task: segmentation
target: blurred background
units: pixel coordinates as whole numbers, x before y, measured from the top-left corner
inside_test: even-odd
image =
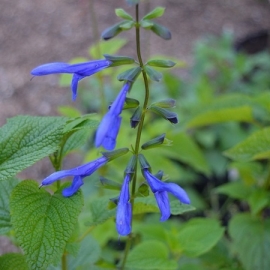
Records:
[[[4,124],[7,118],[20,114],[43,115],[52,115],[56,113],[57,106],[70,103],[70,93],[68,88],[58,88],[58,75],[31,79],[30,71],[34,67],[43,63],[60,61],[64,63],[77,56],[81,56],[89,58],[88,49],[95,40],[93,26],[96,18],[98,22],[98,30],[99,34],[106,28],[119,20],[114,13],[114,8],[121,7],[134,14],[133,9],[127,6],[125,0],[48,0],[44,1],[36,0],[1,0],[0,9],[0,125]],[[143,1],[141,7],[141,15],[158,5],[166,7],[166,14],[159,20],[172,31],[172,41],[165,41],[148,32],[143,33],[144,48],[147,54],[152,53],[166,54],[187,62],[188,66],[192,63],[192,53],[195,42],[207,35],[214,35],[219,36],[225,30],[232,31],[236,41],[242,40],[251,35],[255,35],[263,30],[270,30],[270,4],[268,0],[157,0],[153,1]],[[129,55],[133,53],[132,35],[128,33],[121,33],[119,37],[132,38],[120,53]],[[91,10],[95,10],[95,19]],[[187,69],[180,72],[185,73]]]

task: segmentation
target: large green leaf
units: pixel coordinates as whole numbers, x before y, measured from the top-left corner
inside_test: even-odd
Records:
[[[63,128],[66,122],[66,118],[62,117],[44,117],[22,116],[18,116],[8,120],[7,124],[0,129],[0,180],[6,179],[15,175],[22,170],[30,166],[39,160],[51,154],[58,149],[59,143],[62,137]]]
[[[184,253],[185,254],[191,257],[196,257],[208,251],[217,244],[217,242],[223,237],[224,230],[217,221],[213,219],[201,218],[194,218],[185,224],[180,230],[178,236],[180,246]]]
[[[263,220],[260,218],[252,217],[248,214],[238,214],[234,216],[229,225],[229,233],[232,239],[233,243],[234,252],[237,254],[245,269],[246,270],[268,270],[270,263],[270,221],[269,219]]]
[[[9,253],[2,255],[0,258],[0,269],[5,270],[16,270],[14,269],[23,270],[29,270],[29,269],[26,262],[25,257],[23,254],[17,253]]]
[[[266,159],[270,158],[270,127],[268,127],[260,130],[254,133],[245,140],[241,142],[232,148],[226,151],[224,154],[229,157],[235,160],[242,161],[247,161],[259,159]]]
[[[79,214],[81,210],[83,203],[81,192],[78,192],[71,197],[67,198],[63,197],[60,190],[52,195],[43,189],[38,189],[38,184],[32,180],[25,180],[15,187],[11,195],[10,207],[11,209],[11,219],[14,230],[19,243],[25,254],[28,265],[30,269],[46,269],[50,265],[58,262],[65,248],[67,242],[73,233],[77,220]]]
[[[150,241],[146,241],[138,245],[132,250],[128,256],[126,264],[126,269],[139,270],[144,270],[148,269],[151,270],[155,269],[164,270],[170,270],[177,269],[177,264],[175,260],[169,260],[169,251],[165,244],[159,241],[152,240]]]
[[[9,203],[10,195],[14,187],[18,184],[18,180],[14,178],[10,178],[12,179],[8,179],[1,181],[0,182],[0,234],[8,233],[7,232],[11,230],[10,214]]]

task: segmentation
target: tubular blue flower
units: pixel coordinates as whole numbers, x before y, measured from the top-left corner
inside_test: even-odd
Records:
[[[131,178],[131,174],[126,174],[122,187],[119,198],[117,207],[116,220],[116,227],[119,234],[123,236],[127,235],[131,233],[131,223],[132,211],[131,204],[129,201],[130,197],[129,192],[129,183]]]
[[[83,178],[88,176],[95,172],[97,169],[104,165],[108,162],[108,158],[104,156],[101,157],[93,161],[69,170],[66,170],[58,171],[52,174],[43,180],[40,186],[40,187],[44,186],[49,185],[58,180],[69,176],[74,176],[71,186],[67,187],[68,188],[63,189],[62,193],[64,197],[69,197],[76,193],[78,190],[83,184]]]
[[[181,188],[181,187],[174,183],[166,183],[161,181],[153,175],[151,174],[147,168],[146,168],[144,169],[143,170],[143,174],[156,198],[157,203],[161,213],[161,216],[160,221],[165,221],[169,218],[171,213],[170,210],[170,205],[169,201],[168,192],[169,192],[173,195],[181,202],[185,204],[190,204],[190,200],[187,194],[184,189]]]
[[[122,111],[127,93],[130,90],[131,84],[130,82],[126,82],[107,113],[103,118],[97,130],[96,135],[95,143],[96,147],[98,147],[102,146],[106,149],[109,150],[113,150],[115,147],[116,143],[116,139],[120,128],[121,122],[122,119],[120,115]]]
[[[52,74],[63,73],[68,73],[73,74],[73,78],[71,84],[72,95],[72,99],[75,100],[77,95],[77,90],[78,82],[84,78],[92,75],[108,67],[112,64],[112,62],[105,59],[100,59],[102,60],[98,60],[81,63],[75,64],[70,64],[58,62],[41,65],[35,68],[31,71],[31,74],[35,76],[40,76]]]

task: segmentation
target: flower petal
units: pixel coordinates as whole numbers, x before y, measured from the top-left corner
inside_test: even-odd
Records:
[[[130,197],[129,192],[129,184],[131,176],[130,174],[126,174],[122,187],[120,194],[118,203],[117,207],[116,220],[116,224],[117,230],[120,235],[128,235],[131,231],[131,224],[132,210],[131,205],[129,202]]]
[[[72,96],[72,100],[75,101],[77,96],[77,92],[78,82],[84,78],[85,78],[85,76],[77,75],[79,74],[74,74],[72,80],[71,84]]]
[[[84,184],[81,176],[75,176],[72,182],[71,186],[67,187],[68,188],[63,189],[62,193],[64,197],[69,197],[76,193],[80,187]]]
[[[52,174],[43,180],[41,186],[52,184],[54,182],[65,177],[72,176],[78,176],[85,177],[90,175],[100,167],[106,163],[108,161],[106,157],[103,156],[93,161],[80,166],[74,168],[69,170],[66,170],[58,171]]]
[[[181,188],[181,187],[174,183],[166,183],[161,181],[149,172],[148,169],[144,169],[143,172],[144,175],[153,193],[164,191],[170,192],[171,193],[178,199],[183,203],[188,204],[190,203],[189,197],[188,196],[184,189]]]
[[[69,71],[68,69],[70,65],[66,63],[58,62],[55,63],[50,63],[41,65],[35,68],[31,71],[31,74],[35,76],[39,76],[51,74],[60,73],[74,73]]]
[[[169,218],[171,213],[170,212],[170,204],[168,195],[166,191],[160,191],[162,192],[158,192],[154,193],[157,203],[161,213],[161,216],[160,221],[165,221]]]

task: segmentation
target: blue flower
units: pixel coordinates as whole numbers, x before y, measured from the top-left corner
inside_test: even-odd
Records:
[[[169,200],[168,193],[169,192],[173,195],[181,202],[185,204],[190,204],[190,201],[188,196],[186,192],[181,187],[174,183],[166,183],[161,181],[149,172],[150,171],[146,168],[147,169],[143,169],[143,174],[156,198],[157,203],[161,213],[161,216],[160,221],[164,221],[168,219],[169,218],[171,213],[170,210],[170,204]]]
[[[131,223],[132,211],[131,204],[129,201],[130,197],[129,192],[129,183],[131,178],[131,174],[126,174],[122,187],[119,198],[117,207],[116,220],[116,225],[118,233],[123,236],[131,233]]]
[[[99,168],[104,165],[108,162],[108,158],[104,156],[101,157],[93,161],[69,170],[64,170],[53,173],[42,181],[40,187],[42,186],[49,185],[58,180],[69,176],[74,176],[72,184],[68,187],[64,189],[63,189],[62,193],[64,197],[69,197],[76,193],[78,190],[83,184],[83,178],[89,176]]]
[[[100,147],[102,145],[105,149],[109,150],[113,150],[115,147],[116,143],[116,139],[120,128],[121,122],[122,119],[120,115],[122,111],[127,93],[130,90],[131,84],[130,82],[126,82],[118,95],[114,101],[106,115],[103,118],[97,130],[96,135],[95,143],[96,147]]]
[[[41,76],[50,74],[63,73],[69,73],[73,74],[73,77],[71,85],[72,95],[72,99],[75,100],[77,95],[77,90],[78,82],[82,79],[88,76],[90,76],[108,67],[112,64],[112,62],[105,59],[101,59],[103,60],[98,60],[82,63],[74,64],[70,64],[58,62],[54,63],[50,63],[38,66],[31,71],[31,74],[35,76]]]

